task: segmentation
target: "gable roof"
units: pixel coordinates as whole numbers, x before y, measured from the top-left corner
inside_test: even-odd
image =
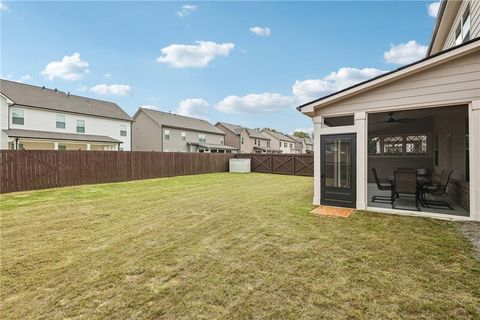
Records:
[[[262,133],[265,133],[279,140],[287,141],[291,142],[295,142],[296,141],[282,133],[278,132],[274,132],[269,130],[262,130]]]
[[[465,42],[459,45],[437,53],[407,65],[403,66],[370,79],[317,99],[298,106],[297,110],[301,112],[307,113],[310,111],[303,111],[304,108],[318,104],[316,106],[330,104],[340,100],[380,86],[406,76],[411,75],[447,61],[470,53],[480,49],[480,36],[471,40]]]
[[[135,113],[134,118],[135,119],[138,113],[142,111],[146,114],[153,120],[160,125],[166,127],[183,129],[202,132],[212,133],[216,134],[225,135],[225,133],[205,120],[165,112],[144,108],[139,108],[139,110]]]
[[[221,125],[232,132],[238,135],[244,130],[244,127],[243,127],[239,125],[232,124],[223,122],[218,122],[216,123]]]
[[[267,137],[263,135],[262,134],[262,133],[254,129],[246,128],[245,129],[248,135],[252,138],[267,140],[269,140],[271,139]]]
[[[129,121],[134,121],[128,114],[115,103],[106,101],[68,94],[64,92],[2,79],[0,79],[0,92],[16,105],[50,110],[96,116]]]

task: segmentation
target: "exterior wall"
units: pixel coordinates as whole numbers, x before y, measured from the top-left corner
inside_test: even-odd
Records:
[[[161,138],[163,142],[163,152],[196,152],[196,148],[189,148],[188,143],[199,143],[199,134],[206,134],[206,144],[221,144],[224,139],[224,136],[220,134],[201,132],[184,129],[169,128],[162,125],[162,134]],[[169,140],[165,140],[164,134],[165,130],[170,130]],[[186,132],[186,141],[182,141],[181,133]]]
[[[249,153],[253,152],[253,143],[254,142],[250,141],[250,137],[247,132],[246,130],[243,130],[240,135],[240,153]],[[243,144],[242,142],[243,139]]]
[[[132,150],[137,151],[162,151],[162,133],[161,126],[159,125],[152,119],[142,111],[141,111],[136,114],[134,121],[132,125]]]
[[[280,148],[281,152],[286,154],[295,153],[295,143],[293,142],[284,140],[280,140],[281,145]],[[285,145],[286,143],[286,147]]]
[[[127,121],[90,116],[62,112],[58,112],[19,106],[9,107],[9,129],[18,129],[67,133],[76,133],[76,120],[85,120],[85,134],[102,135],[116,139],[123,142],[121,148],[126,151],[131,150],[130,140],[131,138],[131,122]],[[24,125],[13,124],[11,114],[13,109],[20,109],[24,110]],[[56,115],[58,114],[65,115],[66,125],[66,129],[60,129],[56,128]],[[120,125],[127,125],[127,137],[120,136]]]
[[[8,105],[7,100],[4,96],[0,94],[0,149],[8,149],[8,136],[2,130],[8,129],[9,117]]]
[[[469,1],[462,1],[462,2],[450,28],[444,44],[443,46],[443,50],[450,48],[455,46],[455,33],[458,26],[461,23],[462,17],[468,5],[470,6],[470,24],[471,22],[470,31],[470,39],[472,39],[480,36],[480,1],[476,0],[471,0]]]
[[[417,107],[450,105],[480,99],[480,54],[478,50],[467,55],[429,69],[370,90],[368,92],[344,99],[326,106],[315,111],[315,116],[350,114],[357,112],[368,111],[378,112],[383,109],[404,109]]]
[[[233,147],[240,149],[240,136],[234,133],[226,128],[222,125],[218,123],[215,126],[219,129],[223,131],[226,135],[225,136],[225,145]]]

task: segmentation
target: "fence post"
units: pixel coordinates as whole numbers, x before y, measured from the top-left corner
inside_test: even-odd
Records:
[[[274,154],[270,153],[270,173],[273,173],[273,155]]]

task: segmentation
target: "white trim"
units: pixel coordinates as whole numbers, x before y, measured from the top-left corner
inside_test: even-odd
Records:
[[[460,216],[454,215],[435,213],[421,211],[421,212],[417,211],[413,211],[400,209],[393,209],[367,206],[366,210],[368,211],[381,213],[390,214],[409,216],[440,219],[444,220],[459,221],[469,221],[474,220],[470,217]]]
[[[480,161],[480,100],[475,100],[470,103],[469,108],[469,179],[470,201],[470,216],[473,220],[480,221],[480,171],[477,165]]]

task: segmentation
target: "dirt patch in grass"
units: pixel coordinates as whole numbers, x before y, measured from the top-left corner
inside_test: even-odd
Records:
[[[480,262],[474,258],[471,243],[458,232],[455,223],[429,219],[358,212],[346,219],[334,219],[311,214],[312,178],[262,174],[209,174],[132,182],[78,187],[3,195],[0,204],[0,256],[1,314],[4,319],[44,318],[49,319],[190,319],[194,318],[241,319],[399,319],[472,319],[480,317]]]

